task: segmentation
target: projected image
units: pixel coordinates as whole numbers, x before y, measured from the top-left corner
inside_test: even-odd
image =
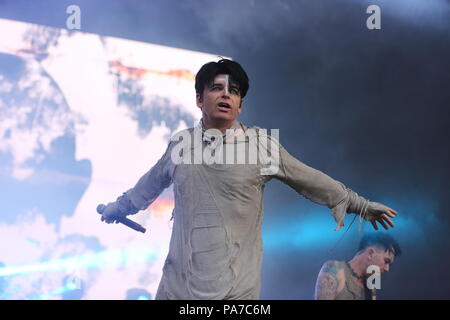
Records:
[[[168,189],[148,208],[131,218],[148,229],[146,234],[139,233],[119,224],[108,225],[100,222],[100,217],[95,210],[98,204],[115,200],[121,193],[134,186],[140,176],[153,166],[164,152],[171,134],[196,123],[200,115],[195,104],[194,78],[197,71],[205,62],[217,60],[217,56],[208,54],[65,30],[0,19],[0,29],[7,30],[0,39],[0,196],[2,206],[0,221],[0,299],[130,299],[134,297],[150,299],[155,295],[169,244],[173,203],[172,190]]]

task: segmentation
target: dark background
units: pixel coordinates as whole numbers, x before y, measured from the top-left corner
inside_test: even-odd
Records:
[[[370,200],[382,202],[399,212],[395,228],[389,231],[401,244],[404,253],[393,265],[390,273],[383,278],[379,299],[450,299],[449,184],[449,152],[448,139],[450,96],[450,0],[330,0],[254,1],[246,0],[216,1],[134,0],[46,1],[0,0],[0,17],[64,28],[67,18],[66,7],[74,3],[81,7],[81,31],[130,39],[232,57],[246,69],[251,81],[240,120],[249,125],[280,129],[280,141],[291,154],[307,164],[325,172]],[[356,222],[334,251],[328,251],[345,232],[334,232],[334,223],[327,209],[308,202],[287,187],[276,181],[268,185],[265,193],[264,254],[261,299],[310,299],[313,295],[315,279],[323,262],[329,259],[350,259],[354,253],[361,235]],[[367,7],[372,4],[381,6],[381,30],[367,30]],[[346,228],[353,217],[348,217]],[[371,230],[365,224],[362,230]]]

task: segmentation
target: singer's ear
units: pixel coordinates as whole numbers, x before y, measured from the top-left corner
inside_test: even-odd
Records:
[[[240,114],[242,110],[242,106],[244,101],[245,100],[241,99],[240,104],[238,110],[238,114]]]
[[[198,107],[201,108],[203,107],[203,100],[202,96],[198,93],[196,95],[196,102]]]

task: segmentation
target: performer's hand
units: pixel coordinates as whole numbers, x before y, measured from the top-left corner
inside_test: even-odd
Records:
[[[103,221],[109,224],[112,223],[120,223],[116,219],[121,216],[123,215],[120,211],[117,202],[112,202],[108,204],[107,204],[103,212],[102,211],[101,221]]]
[[[394,218],[396,217],[397,213],[396,211],[380,203],[374,202],[370,202],[367,209],[368,219],[372,224],[374,229],[378,231],[378,227],[376,222],[380,223],[386,230],[389,229],[388,225],[394,227],[395,225],[389,217]]]

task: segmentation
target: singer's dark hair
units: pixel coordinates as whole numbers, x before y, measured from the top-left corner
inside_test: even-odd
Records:
[[[393,253],[396,257],[401,255],[402,251],[398,243],[391,235],[384,232],[377,231],[379,232],[374,232],[365,234],[361,240],[359,246],[358,252],[372,246],[384,249],[385,251],[389,251]]]
[[[211,62],[207,63],[201,67],[196,76],[195,81],[195,85],[196,93],[202,97],[205,86],[210,85],[214,79],[216,75],[221,74],[229,74],[231,83],[236,83],[239,87],[241,98],[244,98],[249,88],[249,81],[248,77],[246,73],[239,63],[228,59],[222,59],[217,62]]]

